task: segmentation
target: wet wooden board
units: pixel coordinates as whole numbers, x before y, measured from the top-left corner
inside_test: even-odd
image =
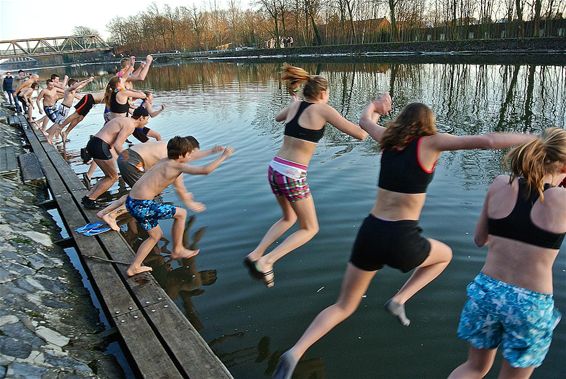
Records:
[[[34,153],[26,153],[18,156],[18,159],[23,182],[26,184],[32,182],[45,179],[45,176],[41,168],[41,166],[36,154]]]
[[[16,153],[16,148],[13,146],[2,146],[0,149],[0,174],[11,173],[17,171],[18,167]]]
[[[128,278],[125,272],[127,265],[112,264],[115,271],[121,278],[136,305],[133,310],[122,316],[116,314],[115,318],[117,322],[126,324],[139,321],[141,317],[151,326],[172,361],[176,365],[180,375],[184,377],[209,379],[216,378],[232,378],[230,373],[208,346],[196,330],[150,274],[139,275],[134,278]],[[48,145],[43,135],[35,132],[37,139],[36,143],[41,145],[46,157],[57,170],[57,174],[69,193],[74,203],[79,207],[78,211],[87,222],[99,221],[95,216],[95,211],[87,210],[80,207],[80,200],[87,192],[80,180],[64,159],[52,146]],[[79,239],[88,238],[92,241],[96,241],[107,257],[115,261],[130,262],[133,258],[134,253],[119,233],[110,232],[94,237],[75,236]]]
[[[89,222],[83,215],[75,199],[68,191],[64,183],[36,137],[33,131],[25,130],[26,134],[30,139],[30,143],[37,153],[38,159],[46,175],[49,186],[61,212],[65,224],[75,240],[79,254],[90,276],[93,287],[102,299],[106,309],[107,316],[114,322],[127,348],[128,352],[135,363],[141,377],[152,378],[180,378],[184,377],[170,358],[159,337],[153,330],[145,317],[142,317],[137,304],[131,296],[115,269],[109,269],[112,265],[106,262],[91,258],[110,259],[95,238],[87,237],[75,232],[74,229]]]

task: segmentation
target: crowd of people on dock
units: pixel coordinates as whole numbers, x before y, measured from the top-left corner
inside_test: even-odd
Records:
[[[279,379],[290,379],[298,362],[309,347],[354,313],[376,273],[386,265],[412,275],[383,307],[405,327],[411,324],[404,307],[412,297],[441,274],[452,260],[452,248],[443,242],[423,236],[419,220],[439,158],[444,151],[512,148],[505,157],[510,174],[497,176],[488,188],[473,240],[479,247],[488,246],[486,261],[481,271],[467,287],[467,300],[460,317],[457,335],[469,343],[468,359],[450,373],[449,379],[484,377],[492,367],[497,349],[501,348],[504,359],[499,378],[528,378],[543,361],[550,347],[553,330],[561,319],[553,300],[552,268],[566,231],[566,130],[548,127],[539,135],[516,133],[492,133],[481,135],[454,135],[438,132],[433,111],[423,103],[408,103],[385,127],[379,124],[380,118],[392,112],[392,99],[386,92],[365,107],[357,124],[347,120],[328,103],[330,90],[327,78],[311,74],[300,68],[285,64],[281,73],[291,96],[291,102],[274,117],[285,124],[282,145],[268,166],[268,182],[281,210],[281,217],[267,231],[256,247],[242,260],[251,277],[272,288],[275,284],[274,264],[313,238],[319,229],[313,197],[307,181],[308,166],[328,125],[360,141],[370,137],[381,146],[381,163],[375,203],[359,228],[336,302],[319,313],[294,345],[281,356],[273,377]],[[97,166],[104,174],[81,201],[87,209],[102,208],[97,199],[117,181],[119,173],[131,191],[96,214],[118,232],[117,216],[128,212],[148,234],[127,271],[129,277],[152,270],[142,263],[162,236],[159,220],[172,218],[173,258],[192,258],[200,252],[183,246],[182,239],[187,210],[154,199],[171,184],[187,209],[200,213],[206,208],[185,189],[183,174],[208,175],[233,154],[233,148],[221,146],[202,151],[195,136],[175,136],[166,142],[146,125],[165,108],[154,109],[152,92],[133,90],[133,83],[145,79],[152,61],[151,55],[136,68],[134,57],[123,59],[120,70],[109,81],[104,92],[80,95],[80,90],[89,84],[93,77],[79,81],[52,75],[35,101],[43,119],[32,120],[32,93],[38,87],[39,76],[22,77],[14,91],[10,73],[5,76],[3,89],[19,111],[27,112],[30,122],[45,133],[48,143],[61,136],[63,142],[96,103],[105,103],[104,124],[89,140],[81,155],[85,163],[93,163],[83,178],[88,185]],[[190,162],[214,154],[219,156],[209,164],[197,167]],[[298,228],[270,250],[271,246],[296,224]],[[124,148],[131,135],[142,143]],[[75,113],[68,114],[76,98]],[[142,99],[142,105],[134,105],[137,99]]]

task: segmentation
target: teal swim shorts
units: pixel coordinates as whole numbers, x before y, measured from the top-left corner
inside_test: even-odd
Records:
[[[472,346],[478,349],[494,349],[501,345],[503,357],[515,368],[537,367],[541,365],[550,347],[553,331],[562,317],[554,305],[553,295],[539,293],[497,280],[481,273],[467,287],[468,299],[462,311],[458,329],[458,337],[469,342]]]

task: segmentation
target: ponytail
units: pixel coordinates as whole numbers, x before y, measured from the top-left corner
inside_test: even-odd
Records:
[[[309,75],[304,69],[284,63],[281,78],[286,82],[289,92],[296,92],[304,82],[303,94],[306,99],[317,100],[322,91],[326,91],[328,88],[328,82],[324,77],[316,75]]]
[[[116,76],[111,78],[106,87],[104,97],[104,102],[106,105],[106,107],[110,108],[111,98],[113,92],[117,89],[120,78]]]
[[[541,136],[529,142],[514,148],[506,155],[507,164],[511,172],[510,179],[510,184],[516,177],[522,177],[525,179],[527,188],[527,196],[536,190],[542,202],[544,199],[544,177],[548,174],[555,174],[562,165],[566,164],[566,131],[559,128],[549,128],[544,130]]]

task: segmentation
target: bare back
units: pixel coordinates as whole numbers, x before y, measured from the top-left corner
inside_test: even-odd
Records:
[[[347,120],[343,117],[333,108],[324,102],[314,102],[303,111],[297,121],[301,128],[312,130],[320,130],[328,123],[345,133],[359,139],[363,139],[368,135],[359,126]],[[277,154],[281,158],[308,166],[313,155],[316,149],[317,143],[285,135],[283,140],[283,144]],[[285,124],[289,123],[296,115],[299,109],[301,102],[294,102],[283,110],[275,119],[279,121],[285,121]]]
[[[520,241],[489,234],[487,242],[489,248],[487,258],[482,272],[499,280],[538,292],[547,293],[552,293],[552,266],[558,254],[558,249],[544,248]],[[533,224],[543,230],[554,233],[566,233],[566,188],[550,188],[544,192],[544,201],[537,200],[533,206],[530,215]],[[517,179],[510,185],[508,176],[500,176],[494,181],[489,190],[478,227],[484,222],[483,228],[487,228],[487,218],[498,219],[504,218],[509,215],[515,206],[519,192],[519,188]]]
[[[167,157],[167,142],[159,141],[155,142],[148,142],[134,145],[129,148],[139,154],[142,158],[146,169],[150,168],[155,165],[159,161]]]
[[[131,118],[121,117],[113,119],[106,123],[99,132],[94,135],[101,139],[110,145],[113,145],[124,128],[129,132],[128,136],[134,131],[135,127],[135,121]]]

